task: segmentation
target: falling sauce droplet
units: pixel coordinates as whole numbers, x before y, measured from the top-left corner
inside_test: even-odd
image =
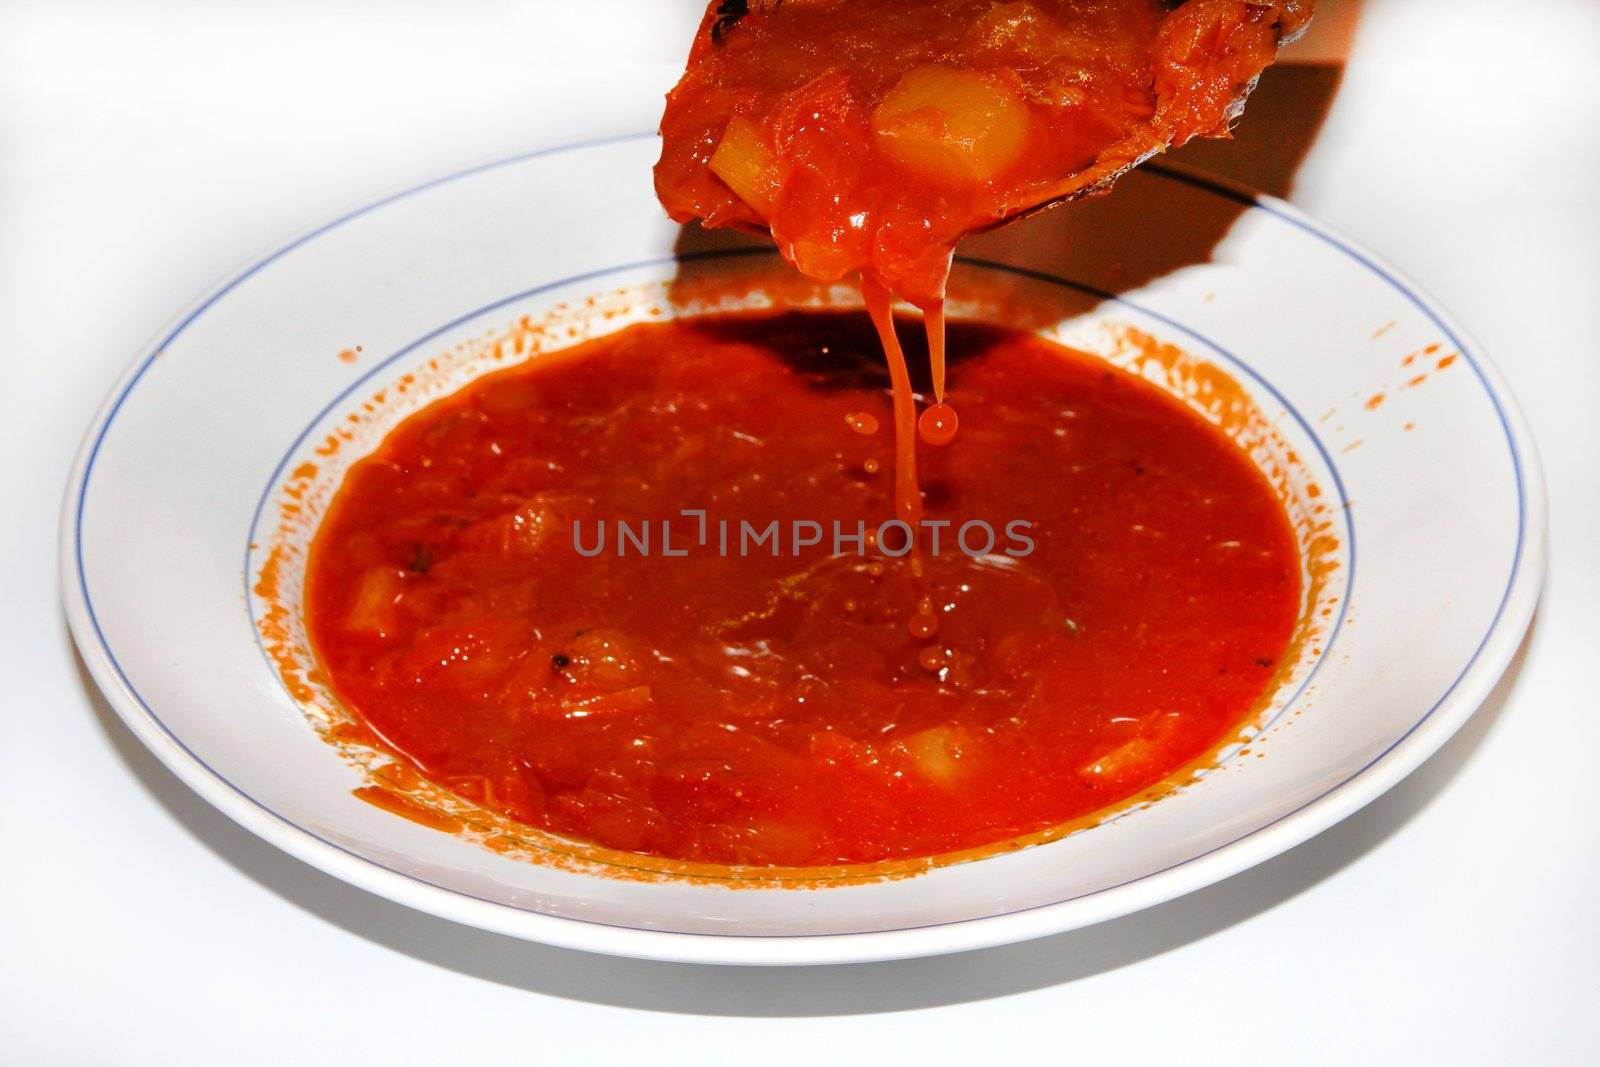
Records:
[[[920,438],[927,444],[933,446],[942,446],[951,442],[956,435],[958,427],[958,418],[954,409],[948,404],[937,403],[925,409],[919,419],[918,425]]]
[[[865,435],[876,433],[879,428],[878,419],[869,412],[851,413],[845,416],[846,423],[856,432]]]
[[[938,618],[930,612],[919,612],[911,617],[908,626],[909,632],[914,639],[921,640],[929,640],[938,633]]]

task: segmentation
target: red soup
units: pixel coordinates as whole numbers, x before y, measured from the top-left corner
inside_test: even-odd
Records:
[[[374,454],[353,466],[313,544],[308,573],[308,626],[335,693],[394,751],[436,784],[517,821],[583,841],[667,858],[739,865],[829,865],[925,856],[984,846],[1082,818],[1143,791],[1216,747],[1252,713],[1280,666],[1301,612],[1301,564],[1282,503],[1249,458],[1221,431],[1140,378],[1023,332],[957,322],[949,328],[951,388],[963,403],[960,441],[921,456],[922,527],[914,553],[895,525],[893,418],[877,335],[864,315],[797,313],[646,324],[487,377],[404,421]]]

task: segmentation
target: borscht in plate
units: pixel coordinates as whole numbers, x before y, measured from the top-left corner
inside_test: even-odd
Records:
[[[1278,493],[1234,439],[1143,377],[1027,332],[981,323],[951,323],[951,386],[965,420],[955,443],[922,453],[920,551],[913,555],[895,512],[892,388],[870,320],[858,311],[714,315],[642,324],[487,375],[406,419],[347,474],[310,549],[306,602],[310,635],[331,688],[384,748],[433,783],[516,822],[581,841],[665,858],[744,866],[857,864],[978,849],[1083,818],[1140,794],[1236,735],[1278,679],[1303,609],[1301,552]],[[900,323],[913,357],[923,356],[916,331]]]

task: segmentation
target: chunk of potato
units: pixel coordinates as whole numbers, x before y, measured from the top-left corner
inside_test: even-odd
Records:
[[[763,142],[756,126],[743,116],[735,115],[729,121],[718,145],[709,162],[710,169],[741,199],[764,216],[770,215],[775,203],[778,185],[778,171],[776,158]]]
[[[568,524],[560,522],[556,506],[542,495],[535,494],[507,511],[476,520],[456,534],[456,545],[476,553],[486,553],[516,562],[525,561],[543,545],[553,543],[553,534],[568,529]]]
[[[532,627],[517,619],[486,617],[465,623],[437,625],[418,632],[393,662],[394,676],[412,685],[428,687],[438,685],[469,687],[495,682],[507,676],[532,641]]]
[[[897,162],[929,178],[953,184],[978,184],[996,177],[1017,159],[1023,148],[1030,118],[1025,104],[1009,87],[986,73],[927,64],[906,72],[876,109],[873,119],[874,134],[882,151]]]
[[[1145,738],[1137,737],[1100,755],[1080,768],[1079,774],[1086,779],[1093,781],[1116,781],[1144,773],[1150,768],[1157,753],[1156,747]]]
[[[1103,753],[1080,767],[1078,772],[1081,777],[1091,782],[1120,782],[1150,775],[1156,770],[1164,756],[1165,746],[1179,729],[1180,715],[1157,712],[1148,715],[1140,722],[1135,736]]]
[[[384,638],[395,629],[398,622],[397,605],[404,590],[405,574],[394,567],[379,565],[365,569],[358,580],[355,597],[344,620],[344,628],[348,631]]]
[[[951,785],[963,770],[961,760],[967,754],[961,731],[951,726],[939,726],[922,731],[906,739],[905,745],[917,771],[931,781],[941,785]]]

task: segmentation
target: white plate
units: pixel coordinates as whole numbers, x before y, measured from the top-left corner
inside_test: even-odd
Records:
[[[448,352],[432,388],[450,388],[489,365],[477,339],[597,293],[650,290],[674,277],[679,230],[663,218],[649,185],[656,140],[645,134],[536,152],[398,193],[308,233],[242,271],[187,311],[128,369],[92,425],[67,487],[62,526],[62,576],[69,620],[92,674],[131,729],[183,780],[242,825],[324,871],[400,902],[475,926],[565,946],[651,958],[765,964],[858,961],[971,949],[1079,927],[1164,901],[1263,861],[1349,815],[1423,762],[1472,714],[1510,659],[1533,613],[1544,568],[1545,499],[1531,436],[1497,372],[1455,323],[1398,273],[1288,206],[1161,167],[1136,172],[1110,197],[1052,213],[970,243],[963,278],[999,278],[1078,309],[1055,332],[1112,358],[1112,332],[1131,325],[1222,368],[1244,387],[1323,492],[1338,562],[1325,592],[1331,614],[1263,718],[1249,758],[1232,753],[1200,781],[1157,803],[1060,840],[907,878],[826,888],[744,888],[673,878],[650,882],[514,859],[394,816],[351,797],[363,776],[319,738],[261,650],[255,583],[286,478],[368,397]],[[389,425],[434,392],[423,390],[364,419],[348,448],[319,462],[320,492]],[[695,272],[755,260],[714,242],[682,260]]]

